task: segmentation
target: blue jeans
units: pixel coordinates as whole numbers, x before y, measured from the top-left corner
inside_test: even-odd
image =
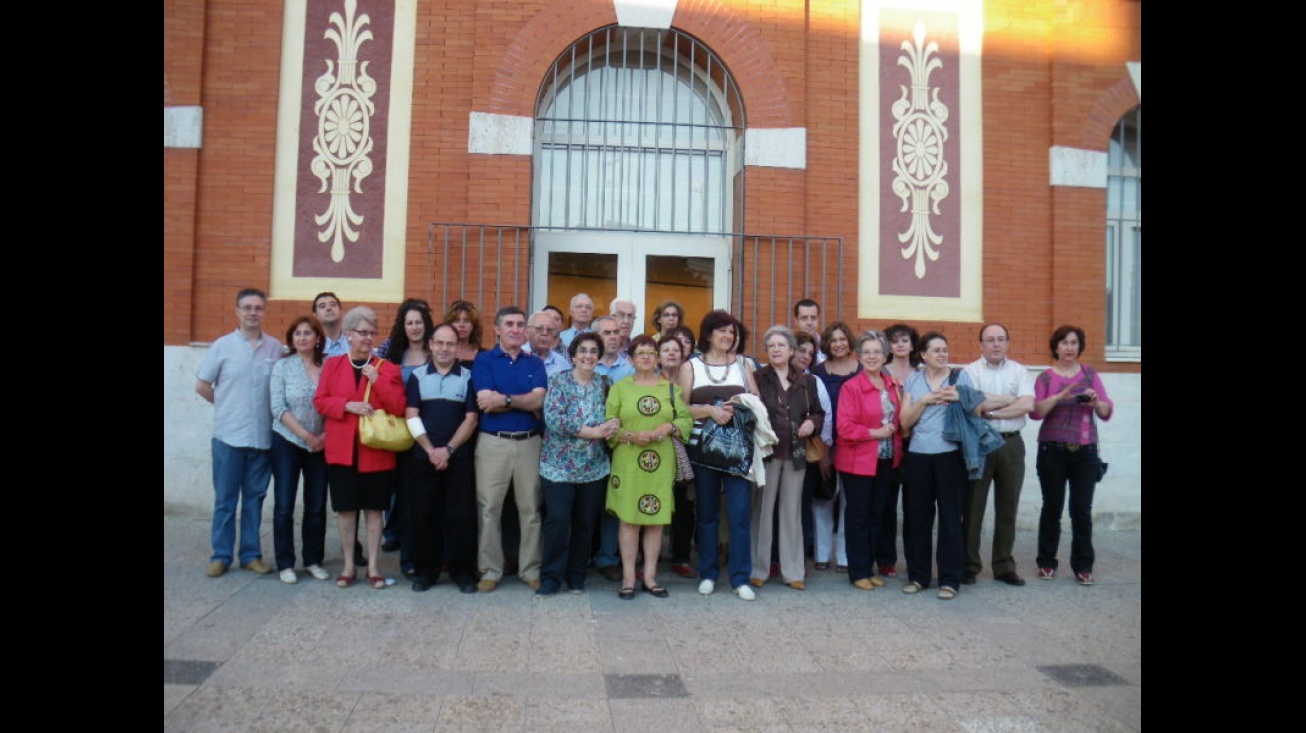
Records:
[[[1093,572],[1095,553],[1092,541],[1092,504],[1099,473],[1100,458],[1095,444],[1082,446],[1076,451],[1067,451],[1063,444],[1039,442],[1036,466],[1043,498],[1037,545],[1037,566],[1056,569],[1058,565],[1057,555],[1061,531],[1061,518],[1069,485],[1072,537],[1070,561],[1072,573]]]
[[[270,453],[273,479],[274,511],[273,536],[277,570],[294,569],[296,560],[294,542],[294,514],[301,473],[304,487],[304,506],[301,531],[302,558],[305,567],[323,563],[326,528],[327,474],[324,451],[314,453],[297,446],[274,431]]]
[[[236,538],[235,521],[238,503],[240,511],[240,536],[239,561],[242,566],[261,557],[260,528],[263,503],[271,476],[270,450],[230,446],[213,437],[211,444],[213,477],[215,494],[211,534],[212,553],[210,560],[232,564]]]
[[[620,566],[621,562],[619,554],[618,540],[619,526],[620,521],[616,516],[603,512],[600,519],[599,528],[599,548],[595,558],[595,565],[600,568]]]
[[[962,524],[963,503],[968,484],[968,475],[960,450],[936,454],[908,453],[904,459],[908,462],[911,479],[907,485],[906,504],[910,532],[903,531],[909,541],[905,546],[909,580],[929,588],[933,567],[931,545],[936,509],[938,517],[937,554],[939,585],[958,589],[965,566],[964,534]]]
[[[593,535],[598,527],[606,495],[606,479],[580,483],[552,481],[541,477],[540,482],[546,510],[542,528],[542,551],[541,582],[560,588],[564,582],[572,589],[583,589]]]
[[[698,514],[697,542],[699,555],[698,572],[703,579],[716,581],[720,575],[718,544],[720,516],[720,497],[724,492],[729,536],[727,566],[730,585],[734,588],[747,584],[752,571],[750,527],[753,484],[745,478],[695,464],[694,468],[697,487],[696,507]]]

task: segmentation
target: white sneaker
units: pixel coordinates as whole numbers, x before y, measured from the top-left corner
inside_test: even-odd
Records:
[[[756,595],[752,588],[748,585],[742,585],[734,588],[734,592],[741,600],[748,601],[756,600]]]
[[[283,583],[294,584],[298,582],[297,576],[294,570],[290,568],[280,571],[279,578]]]
[[[330,579],[329,573],[319,565],[316,564],[306,567],[306,571],[314,578],[321,581],[325,581]]]
[[[703,595],[710,595],[714,593],[715,587],[715,581],[708,579],[703,579],[698,586],[698,592]]]

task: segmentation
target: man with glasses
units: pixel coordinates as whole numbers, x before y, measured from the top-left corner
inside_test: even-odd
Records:
[[[994,486],[995,523],[990,566],[995,579],[1014,586],[1025,586],[1025,580],[1017,574],[1013,551],[1018,504],[1025,471],[1025,447],[1020,432],[1034,406],[1034,378],[1024,366],[1008,358],[1009,332],[1003,324],[992,323],[983,326],[980,333],[982,357],[964,367],[975,386],[986,394],[981,414],[1005,439],[1004,446],[987,455],[982,476],[970,482],[963,506],[963,529],[966,551],[966,568],[960,582],[973,585],[983,566],[980,556],[981,533],[990,485]]]
[[[225,573],[233,561],[238,505],[240,521],[239,556],[241,567],[257,574],[271,573],[273,569],[261,560],[260,528],[263,504],[271,476],[271,414],[270,379],[273,366],[282,354],[282,344],[261,329],[266,307],[266,296],[262,290],[247,287],[236,296],[237,329],[213,342],[197,371],[196,393],[214,405],[214,428],[211,443],[213,476],[215,495],[211,532],[211,558],[206,573],[207,577],[218,577]]]
[[[327,291],[318,294],[313,300],[312,309],[322,326],[326,336],[324,344],[324,356],[329,357],[343,354],[348,351],[348,344],[342,328],[342,305],[337,296],[332,292]]]
[[[617,320],[621,328],[623,339],[619,348],[624,352],[632,336],[633,328],[636,322],[637,312],[635,304],[631,300],[618,297],[610,303],[610,315]]]
[[[547,375],[551,376],[556,373],[571,368],[570,362],[555,350],[557,329],[556,321],[550,312],[542,310],[532,314],[527,327],[528,342],[523,350],[535,355],[543,361]]]
[[[561,345],[565,348],[569,347],[572,340],[581,332],[590,330],[593,320],[595,309],[594,302],[588,294],[580,293],[572,297],[570,303],[571,326],[560,333]]]
[[[625,350],[627,341],[623,333],[622,321],[610,314],[594,321],[595,329],[604,342],[604,355],[595,366],[595,373],[609,378],[614,385],[622,379],[635,373],[635,368]],[[621,579],[620,559],[618,543],[619,521],[611,514],[604,512],[601,518],[599,548],[595,558],[595,565],[602,576],[609,581],[616,581]],[[634,307],[629,301],[618,300],[613,302],[614,310],[622,303],[628,304],[629,323],[634,324]]]
[[[517,505],[521,531],[519,576],[533,589],[538,589],[541,559],[541,531],[539,474],[542,422],[539,416],[547,386],[547,376],[541,359],[522,350],[526,335],[526,318],[522,309],[508,305],[496,312],[495,327],[498,342],[494,348],[477,355],[472,368],[472,383],[477,392],[476,402],[481,413],[480,430],[474,461],[476,476],[480,535],[478,561],[482,576],[477,588],[481,593],[496,590],[504,574],[504,551],[500,525],[504,501],[511,485]]]

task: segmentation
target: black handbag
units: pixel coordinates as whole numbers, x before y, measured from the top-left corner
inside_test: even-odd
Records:
[[[756,423],[756,417],[752,411],[742,404],[734,404],[734,419],[725,425],[721,425],[711,418],[706,418],[696,424],[691,434],[691,439],[687,445],[690,460],[694,464],[739,476],[747,476],[751,469],[754,448],[753,433]],[[714,405],[721,406],[722,402],[718,400]]]

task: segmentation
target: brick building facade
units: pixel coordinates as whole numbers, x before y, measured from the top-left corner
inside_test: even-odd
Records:
[[[575,261],[569,232],[632,243],[617,251],[615,289],[646,294],[641,323],[656,293],[652,262],[663,241],[719,252],[710,302],[732,308],[758,333],[774,322],[787,323],[791,302],[809,294],[856,329],[903,321],[949,334],[957,362],[976,358],[975,335],[982,321],[1002,321],[1013,331],[1013,357],[1031,366],[1048,364],[1047,337],[1061,323],[1079,324],[1089,334],[1086,356],[1124,395],[1141,393],[1141,345],[1135,334],[1122,349],[1108,347],[1108,302],[1107,210],[1109,149],[1118,124],[1141,104],[1141,3],[1136,0],[1017,1],[769,0],[336,0],[326,1],[171,0],[165,4],[165,390],[172,375],[186,388],[192,348],[231,330],[233,294],[243,286],[269,291],[268,331],[277,335],[318,290],[335,290],[349,306],[367,302],[387,321],[403,297],[427,297],[437,308],[455,296],[473,299],[489,315],[497,304],[566,304],[565,273],[538,264],[551,253]],[[679,188],[721,187],[721,199],[703,198],[716,221],[643,225],[639,215],[545,227],[541,110],[577,78],[601,68],[566,59],[576,48],[590,54],[669,35],[644,58],[663,58],[721,118],[722,145],[703,144],[705,180],[621,184],[652,201],[679,201]],[[363,100],[361,145],[371,145],[364,169],[312,151],[331,115],[314,113],[324,77],[342,89],[355,69],[370,79],[331,99]],[[602,158],[556,158],[601,182],[609,169],[677,164],[677,145]],[[367,213],[329,257],[311,216],[326,213],[328,200]],[[915,159],[941,175],[926,184],[893,167],[912,150],[913,128],[936,137],[938,155]],[[935,259],[904,256],[902,216],[940,235]],[[1122,470],[1125,514],[1140,510],[1136,448],[1122,446],[1136,470]],[[603,199],[565,193],[560,215]],[[203,410],[176,403],[175,410],[203,421]],[[343,178],[316,177],[313,159]],[[600,104],[601,91],[588,91],[580,106]],[[1125,424],[1141,422],[1141,397]],[[594,155],[623,147],[599,142]],[[331,28],[352,51],[329,40]]]

